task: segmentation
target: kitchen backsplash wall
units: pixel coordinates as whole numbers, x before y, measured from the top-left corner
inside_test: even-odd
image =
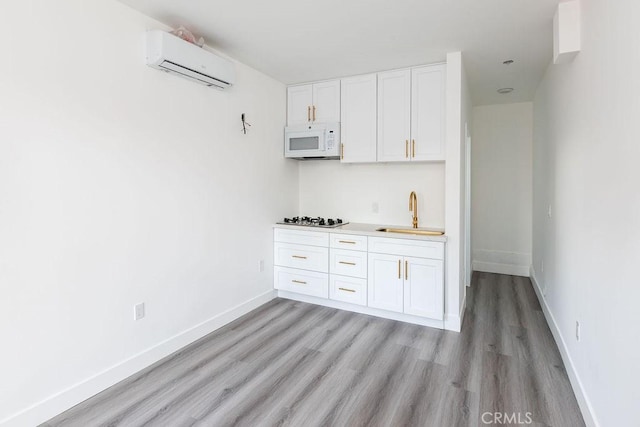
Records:
[[[300,208],[298,213],[302,215],[334,217],[339,217],[351,222],[362,222],[382,224],[411,226],[412,216],[408,209],[409,193],[416,190],[418,198],[419,227],[444,228],[444,163],[417,163],[342,164],[337,161],[302,161],[299,167]]]

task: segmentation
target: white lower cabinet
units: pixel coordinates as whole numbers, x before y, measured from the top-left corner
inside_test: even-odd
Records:
[[[276,289],[284,290],[301,294],[324,298],[328,298],[328,274],[316,272],[276,266],[274,269],[274,285]]]
[[[441,328],[444,317],[444,243],[427,240],[392,238],[285,229],[276,229],[274,233],[274,288],[285,292],[283,296],[295,299],[294,294],[326,299],[326,305],[347,309],[351,303],[352,310]],[[311,301],[322,304],[320,300]],[[391,312],[385,316],[384,311]]]
[[[331,233],[330,239],[329,272],[330,270],[329,287],[329,299],[363,306],[367,306],[367,236],[346,235]]]
[[[329,256],[329,241],[327,233],[275,228],[274,233],[274,289],[323,298],[329,298],[328,282]]]
[[[321,272],[328,273],[328,248],[280,242],[276,242],[274,246],[274,261],[275,265]]]
[[[362,306],[367,306],[367,279],[363,279],[336,275],[331,274],[329,277],[329,298],[338,301],[355,304]]]
[[[335,274],[366,279],[367,277],[367,253],[364,252],[345,250],[330,248],[330,273]]]
[[[403,313],[403,291],[402,266],[402,257],[393,255],[369,253],[368,258],[369,271],[368,274],[368,306],[374,308]]]
[[[369,269],[368,278],[368,305],[371,307],[390,311],[440,320],[444,319],[444,260],[405,256],[401,254],[417,249],[408,245],[407,248],[398,248],[398,254],[390,254],[368,253],[368,260]]]
[[[409,257],[405,257],[405,276],[403,289],[404,293],[404,313],[413,315],[426,317],[434,319],[443,320],[444,297],[443,276],[443,261],[428,259]]]

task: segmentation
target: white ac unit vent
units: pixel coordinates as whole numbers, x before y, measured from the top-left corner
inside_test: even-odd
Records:
[[[147,50],[146,55],[147,65],[171,73],[187,78],[198,83],[223,89],[233,85],[235,81],[235,70],[232,62],[179,38],[167,32],[159,30],[152,30],[147,32],[146,39]]]

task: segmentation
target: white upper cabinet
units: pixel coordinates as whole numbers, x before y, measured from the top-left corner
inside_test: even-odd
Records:
[[[444,135],[445,123],[445,86],[446,70],[445,65],[436,65],[412,69],[411,126],[411,159],[416,161],[423,160],[445,160],[445,139]]]
[[[377,74],[369,74],[343,79],[341,81],[341,140],[342,144],[341,161],[345,163],[375,162],[377,158],[377,128],[376,124],[377,116]]]
[[[430,161],[444,161],[446,153],[445,123],[446,63],[357,76],[348,78],[287,87],[287,126],[318,123],[341,122],[341,162],[348,163]]]
[[[340,122],[340,93],[341,89],[339,80],[333,80],[335,81],[330,81],[313,84],[313,94],[312,117],[313,122],[321,123],[336,122]]]
[[[287,88],[287,113],[288,125],[303,124],[311,122],[311,118],[312,94],[313,94],[312,85],[291,86]]]
[[[410,132],[411,82],[411,70],[404,70],[378,73],[378,153],[377,160],[382,162],[393,161],[409,161],[410,152],[409,147]]]
[[[340,80],[329,81],[303,85],[291,86],[287,87],[287,123],[289,126],[302,124],[313,123],[340,122]]]
[[[387,162],[441,160],[445,160],[444,116],[445,106],[445,65],[435,65],[378,74],[378,161]]]

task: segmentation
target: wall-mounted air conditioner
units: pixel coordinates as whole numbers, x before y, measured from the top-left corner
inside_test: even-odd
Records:
[[[223,89],[235,83],[235,71],[233,63],[167,32],[158,30],[147,31],[146,38],[147,51],[146,55],[147,65],[171,73],[187,78],[198,83]]]

